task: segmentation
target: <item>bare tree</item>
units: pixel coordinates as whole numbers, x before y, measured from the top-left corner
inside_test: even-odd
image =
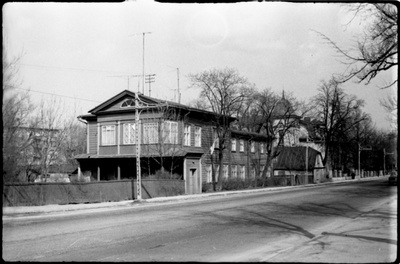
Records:
[[[181,143],[179,139],[179,121],[185,121],[185,115],[177,108],[165,106],[162,106],[149,110],[151,114],[156,117],[145,120],[142,120],[143,124],[149,122],[157,125],[157,139],[155,142],[149,143],[144,138],[145,144],[142,145],[143,153],[147,154],[147,169],[150,176],[151,170],[152,164],[157,164],[161,172],[161,176],[166,176],[165,172],[168,171],[168,178],[174,178],[174,173],[179,167],[182,162],[181,159]]]
[[[191,74],[190,77],[192,85],[191,86],[200,89],[200,98],[204,100],[207,104],[207,108],[211,110],[216,116],[211,121],[216,130],[219,147],[218,157],[219,163],[219,175],[217,185],[218,189],[221,189],[223,168],[223,151],[228,147],[229,141],[231,123],[238,114],[241,108],[249,94],[250,88],[253,87],[246,78],[240,76],[236,69],[228,68],[223,69],[214,69],[196,74]],[[215,176],[213,172],[212,177],[215,189]]]
[[[366,120],[370,117],[361,111],[361,109],[364,105],[364,101],[353,95],[349,95],[344,92],[344,90],[339,87],[339,82],[334,78],[333,78],[327,82],[323,80],[319,89],[319,93],[315,96],[312,99],[315,117],[323,123],[323,131],[324,141],[325,157],[322,159],[325,166],[329,171],[332,167],[332,154],[340,140],[343,140],[344,136],[361,122]]]
[[[2,56],[3,60],[3,88],[2,93],[3,99],[2,104],[3,145],[3,182],[23,180],[18,177],[22,174],[25,174],[27,161],[26,150],[32,141],[30,139],[31,135],[26,129],[30,126],[29,114],[34,110],[34,105],[31,103],[29,93],[17,90],[21,88],[22,82],[19,75],[19,69],[18,64],[22,56],[23,55],[11,58],[8,55],[3,42],[3,52]]]
[[[398,105],[398,101],[397,96],[389,96],[385,99],[380,100],[380,104],[384,107],[385,111],[389,114],[388,119],[391,123],[392,129],[395,131],[397,131],[397,123],[398,119],[397,115]]]
[[[323,34],[318,32],[321,36],[331,44],[338,53],[344,57],[346,66],[348,64],[348,72],[342,75],[339,81],[345,82],[353,78],[357,78],[359,83],[364,82],[367,84],[381,72],[385,71],[398,66],[397,56],[398,50],[398,45],[397,40],[398,36],[397,29],[397,7],[391,3],[361,3],[363,4],[349,5],[349,11],[354,12],[354,16],[358,16],[365,20],[374,20],[364,29],[364,35],[358,39],[356,47],[351,50],[342,49],[339,44]],[[397,83],[397,79],[383,87],[381,88],[387,88]]]
[[[73,131],[76,124],[76,120],[73,115],[69,116],[66,115],[65,106],[62,102],[54,97],[50,98],[52,99],[42,100],[35,113],[34,114],[34,123],[33,132],[35,133],[33,141],[33,146],[37,161],[40,167],[40,172],[44,177],[44,181],[47,181],[48,172],[51,165],[67,164],[67,160],[71,158],[68,153],[68,147],[66,144]]]
[[[264,134],[268,138],[265,143],[266,163],[262,172],[262,177],[264,180],[264,185],[268,175],[268,171],[272,172],[272,160],[278,156],[279,152],[277,146],[285,145],[285,140],[293,140],[293,135],[296,134],[299,127],[299,120],[305,116],[309,110],[305,105],[305,103],[298,100],[290,94],[280,96],[270,89],[264,89],[264,90],[254,95],[253,100],[254,104],[249,112],[249,118],[247,119],[250,123],[248,125],[253,132]]]

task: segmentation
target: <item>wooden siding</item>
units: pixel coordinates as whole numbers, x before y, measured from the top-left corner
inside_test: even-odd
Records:
[[[97,139],[98,135],[97,128],[97,123],[95,122],[88,122],[87,127],[88,125],[89,134],[88,139],[89,137],[89,147],[88,152],[91,154],[97,154],[97,143],[98,145]]]

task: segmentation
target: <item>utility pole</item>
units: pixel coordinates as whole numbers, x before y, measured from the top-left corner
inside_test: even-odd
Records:
[[[144,95],[145,76],[145,66],[144,68],[145,62],[145,34],[151,34],[151,32],[143,32],[143,70],[142,68],[143,72],[143,79],[142,92]]]
[[[146,83],[150,84],[149,85],[149,96],[151,96],[151,82],[152,84],[155,80],[155,75],[157,74],[148,74],[150,75],[146,75]]]
[[[179,68],[177,68],[177,87],[178,91],[177,89],[178,95],[178,102],[180,105],[181,100],[181,96],[179,86]]]
[[[177,93],[178,97],[177,95],[178,98],[177,99],[179,104],[181,101],[181,95],[179,85],[179,68],[177,67],[175,67],[167,65],[168,67],[175,68],[177,70]],[[173,100],[176,100],[176,97],[174,96],[175,99]],[[172,89],[175,90],[176,90],[176,89]]]
[[[141,176],[140,155],[141,148],[140,143],[141,138],[140,134],[140,130],[141,126],[140,127],[139,110],[139,88],[138,86],[138,90],[135,94],[135,128],[136,150],[136,164],[137,186],[137,200],[141,200],[142,199],[141,192]],[[143,38],[143,51],[142,72],[142,94],[144,94],[145,78],[145,36],[146,34],[150,34],[152,32],[142,32]],[[139,34],[134,34],[130,36],[134,36]]]
[[[142,94],[144,94],[145,78],[145,35],[147,34],[151,34],[151,32],[141,32],[143,33],[139,33],[130,35],[131,36],[136,36],[140,34],[143,36],[143,50],[142,67]]]

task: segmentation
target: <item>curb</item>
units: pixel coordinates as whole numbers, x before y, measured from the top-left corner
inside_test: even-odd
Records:
[[[32,215],[55,213],[98,209],[122,207],[125,206],[153,204],[167,202],[178,201],[199,200],[205,198],[217,196],[224,196],[251,193],[264,192],[279,191],[300,188],[308,188],[321,187],[330,184],[339,184],[357,181],[381,179],[386,176],[374,176],[365,178],[347,180],[323,182],[317,184],[299,185],[293,186],[275,187],[252,189],[232,191],[227,191],[211,193],[206,193],[190,195],[185,195],[166,197],[160,197],[138,200],[128,200],[116,202],[97,203],[87,204],[77,204],[55,205],[31,206],[9,207],[3,207],[3,217],[20,217]]]

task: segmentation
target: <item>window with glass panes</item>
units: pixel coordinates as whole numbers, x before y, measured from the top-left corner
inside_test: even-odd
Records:
[[[236,151],[236,139],[231,139],[231,151]]]
[[[232,178],[235,179],[237,178],[237,166],[236,165],[232,165],[231,170]]]
[[[223,165],[223,178],[226,179],[228,178],[228,165]]]
[[[264,144],[264,143],[260,143],[260,153],[264,153],[264,147],[265,149]]]
[[[184,145],[189,146],[191,145],[191,126],[189,125],[185,125],[184,128]]]
[[[143,143],[146,144],[152,144],[157,143],[159,142],[158,123],[154,122],[150,123],[143,123]]]
[[[174,121],[164,121],[163,124],[163,132],[162,130],[163,138],[163,142],[166,143],[173,144],[177,144],[178,142],[178,123]]]
[[[207,176],[206,181],[207,183],[211,183],[212,181],[212,167],[211,165],[207,165],[206,168],[206,172]]]
[[[126,123],[124,124],[123,125],[123,144],[135,144],[135,123]]]
[[[255,142],[253,141],[251,141],[251,152],[254,153],[255,151]]]
[[[102,130],[101,139],[102,145],[115,145],[115,141],[116,137],[115,132],[115,125],[104,125],[106,126],[102,126]]]
[[[213,128],[213,136],[215,144],[215,146],[214,144],[215,148],[219,148],[219,142],[217,130],[216,128]]]
[[[239,174],[239,178],[243,180],[245,179],[245,166],[243,165],[240,166]]]
[[[197,147],[201,147],[201,127],[195,126],[195,146]]]
[[[240,152],[244,152],[244,140],[239,140],[240,150]]]
[[[255,167],[251,167],[250,172],[250,177],[253,179],[255,179],[256,170]]]
[[[219,176],[219,167],[220,169],[219,165],[215,165],[214,170],[215,168],[214,174],[215,172],[215,180],[217,183]]]

